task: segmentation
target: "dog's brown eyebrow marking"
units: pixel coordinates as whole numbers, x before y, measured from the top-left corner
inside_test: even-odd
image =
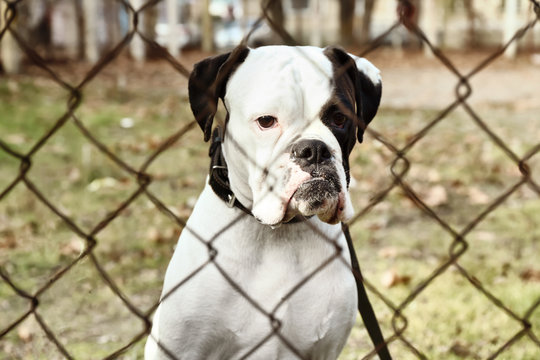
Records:
[[[332,113],[339,112],[343,113],[346,116],[351,119],[354,119],[355,114],[354,113],[354,106],[350,102],[345,99],[341,99],[336,93],[330,100],[322,107],[320,113],[320,117],[323,121],[329,117]]]

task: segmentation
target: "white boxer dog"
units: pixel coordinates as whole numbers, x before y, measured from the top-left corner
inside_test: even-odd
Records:
[[[211,153],[213,159],[209,179],[182,233],[166,274],[160,304],[154,316],[153,327],[145,348],[146,360],[161,359],[336,359],[343,348],[356,318],[357,298],[355,281],[350,266],[350,255],[340,223],[354,215],[348,191],[349,175],[348,157],[357,139],[361,142],[364,129],[376,114],[381,96],[381,81],[378,69],[366,60],[349,54],[338,48],[270,46],[254,49],[239,47],[230,53],[209,58],[197,63],[189,79],[189,97],[192,110],[208,141],[218,102],[222,98],[227,113],[226,120],[214,132]]]

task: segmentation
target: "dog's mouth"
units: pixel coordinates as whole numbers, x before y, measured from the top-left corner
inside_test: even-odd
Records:
[[[261,193],[260,199],[256,199],[252,208],[252,214],[260,223],[268,225],[274,228],[286,223],[291,223],[304,220],[316,215],[323,223],[334,224],[347,220],[352,216],[353,209],[341,171],[332,164],[316,164],[310,169],[303,168],[294,162],[288,162],[287,171],[281,180],[273,187],[269,186],[267,191]]]
[[[308,217],[317,215],[321,221],[331,224],[335,224],[339,222],[341,217],[340,215],[344,209],[344,196],[341,192],[341,188],[338,181],[333,177],[328,177],[318,176],[310,179],[300,184],[289,199],[286,212],[283,221],[285,223],[291,221],[294,217],[299,216]]]

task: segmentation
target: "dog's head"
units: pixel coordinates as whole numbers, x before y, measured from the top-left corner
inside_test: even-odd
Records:
[[[189,80],[189,97],[192,110],[204,133],[205,141],[210,138],[213,120],[219,99],[223,100],[227,113],[222,151],[227,163],[230,185],[238,200],[263,224],[276,225],[290,220],[297,215],[309,216],[316,215],[323,221],[332,224],[349,219],[354,213],[348,192],[349,178],[349,156],[357,139],[361,142],[365,128],[377,112],[381,95],[381,82],[378,69],[366,60],[349,54],[338,48],[270,46],[254,49],[240,47],[229,53],[206,59],[196,64]]]

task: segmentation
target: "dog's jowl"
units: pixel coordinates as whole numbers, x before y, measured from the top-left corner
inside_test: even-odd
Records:
[[[196,64],[189,80],[189,97],[192,110],[204,133],[204,140],[210,140],[211,165],[207,183],[182,233],[166,273],[161,301],[154,317],[152,332],[147,341],[145,352],[146,359],[336,359],[344,346],[355,320],[357,304],[355,281],[350,268],[350,256],[340,223],[354,215],[349,193],[349,155],[357,141],[361,142],[365,128],[376,114],[381,95],[381,82],[378,70],[366,60],[349,54],[338,48],[269,46],[255,49],[238,48],[230,53],[206,59]],[[219,100],[223,102],[227,115],[219,124],[214,119]]]

